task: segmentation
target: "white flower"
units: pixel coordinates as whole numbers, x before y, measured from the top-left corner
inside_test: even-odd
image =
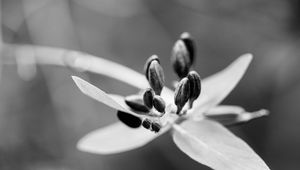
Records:
[[[240,169],[251,170],[257,169],[264,170],[269,169],[262,159],[243,141],[225,128],[218,121],[226,125],[241,122],[245,122],[257,117],[263,116],[269,113],[265,110],[261,110],[251,113],[247,112],[242,108],[238,106],[231,106],[219,105],[222,100],[232,91],[244,74],[252,59],[252,54],[244,54],[222,71],[203,80],[201,94],[194,103],[192,108],[187,111],[187,114],[182,117],[172,113],[172,109],[166,109],[166,114],[162,118],[163,125],[161,129],[158,133],[154,133],[142,127],[136,128],[131,128],[120,122],[111,125],[92,132],[88,134],[79,141],[78,146],[80,150],[98,154],[112,154],[127,151],[141,147],[167,131],[172,130],[173,138],[174,142],[183,152],[196,161],[217,170],[242,170]],[[83,93],[100,102],[101,102],[114,109],[125,112],[144,119],[148,115],[141,115],[128,107],[124,101],[124,97],[117,95],[108,94],[96,87],[78,77],[72,77],[76,84]],[[169,107],[174,106],[174,92],[168,88],[164,88],[161,95]],[[128,70],[122,74],[136,82],[141,80],[142,75],[138,75],[133,71]],[[141,89],[145,88],[144,82],[139,82]],[[108,71],[114,71],[111,67]]]

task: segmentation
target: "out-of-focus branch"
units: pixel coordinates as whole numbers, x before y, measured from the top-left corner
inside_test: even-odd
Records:
[[[37,64],[48,65],[52,65],[68,67],[80,71],[88,71],[93,73],[105,75],[109,77],[114,78],[141,89],[145,88],[149,86],[144,76],[137,72],[129,68],[111,61],[98,57],[89,54],[76,51],[59,48],[38,46],[30,45],[23,45],[5,44],[3,52],[3,56],[5,56],[5,63],[10,64],[15,64],[17,58],[24,60],[34,60]]]

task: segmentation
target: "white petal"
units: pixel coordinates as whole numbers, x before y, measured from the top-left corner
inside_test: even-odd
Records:
[[[263,117],[261,116],[266,116],[270,113],[267,110],[263,109],[253,112],[249,112],[245,111],[242,107],[238,106],[220,105],[210,109],[204,113],[205,118],[216,121],[224,125],[231,125],[235,124],[244,123],[256,118]]]
[[[195,101],[194,106],[193,112],[197,114],[193,115],[196,116],[202,115],[203,112],[215,106],[221,102],[233,89],[237,84],[243,76],[250,63],[252,59],[253,58],[251,54],[244,54],[223,70],[209,77],[204,79],[202,82],[202,88],[201,93],[198,99]]]
[[[221,125],[216,122],[205,120],[199,122],[187,121],[180,125],[174,125],[175,131],[173,135],[173,139],[175,143],[183,152],[196,161],[212,168],[216,170],[269,170],[268,166],[264,162],[246,143],[226,129]]]
[[[112,98],[106,93],[95,86],[80,78],[75,76],[72,76],[72,78],[77,86],[81,91],[81,92],[90,97],[108,106],[117,110],[123,111],[125,112],[134,114],[133,112],[125,108],[115,100]]]
[[[152,132],[141,127],[136,129],[130,128],[120,122],[113,124],[104,128],[94,131],[88,134],[80,140],[77,146],[79,150],[97,154],[111,154],[123,152],[138,148],[148,143],[169,129],[169,127],[164,129],[158,133]]]

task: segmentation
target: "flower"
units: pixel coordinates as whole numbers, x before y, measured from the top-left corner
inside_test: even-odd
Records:
[[[189,80],[189,71],[179,72],[178,76],[181,80],[177,85],[175,94],[171,89],[164,87],[164,80],[162,70],[157,56],[153,56],[148,59],[145,67],[146,77],[149,81],[151,88],[147,88],[145,95],[140,98],[136,96],[126,100],[126,98],[122,96],[114,94],[108,94],[95,86],[76,76],[72,76],[73,80],[81,91],[88,96],[118,111],[118,116],[121,121],[95,131],[89,133],[78,142],[78,148],[83,151],[99,154],[112,154],[127,151],[141,147],[167,131],[172,130],[173,140],[180,150],[196,161],[217,170],[260,169],[264,170],[269,169],[262,159],[243,141],[226,129],[223,125],[229,125],[237,123],[246,122],[255,118],[267,115],[269,112],[264,109],[251,113],[238,106],[219,105],[222,100],[229,94],[241,79],[252,59],[252,54],[244,54],[223,70],[216,74],[202,80],[201,85],[201,89],[197,88],[199,84],[191,86],[186,84]],[[145,111],[138,110],[139,107],[133,107],[135,100],[140,105],[143,98],[147,101],[145,107],[149,109]],[[186,87],[193,87],[200,95],[195,94],[189,99],[191,89]],[[183,66],[185,71],[190,69],[184,64],[178,64],[180,61],[176,61],[176,67]],[[183,56],[182,52],[178,58],[187,56],[189,53],[185,51]],[[192,79],[195,79],[195,72],[191,70]],[[150,101],[155,95],[157,100]],[[192,63],[187,63],[190,68]],[[193,103],[188,104],[187,100]],[[182,48],[185,50],[192,48],[188,48]],[[189,94],[184,92],[189,90]],[[156,102],[158,106],[154,107]],[[176,68],[175,71],[181,68]],[[125,75],[129,77],[132,75]]]

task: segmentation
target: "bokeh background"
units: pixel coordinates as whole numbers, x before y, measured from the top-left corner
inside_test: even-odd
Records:
[[[298,170],[300,166],[300,103],[300,60],[299,56],[300,16],[300,0],[168,0],[164,1],[156,0],[149,1],[143,0],[1,0],[1,33],[0,40],[5,43],[42,45],[79,50],[123,64],[141,72],[145,61],[151,54],[157,54],[161,58],[168,86],[176,78],[169,63],[170,53],[173,44],[182,32],[189,31],[196,41],[198,50],[195,68],[203,78],[222,69],[243,53],[251,52],[256,56],[242,81],[223,103],[240,105],[251,111],[263,108],[270,109],[271,115],[231,129],[236,134],[245,140],[266,162],[274,170]],[[0,68],[1,72],[0,87],[0,170],[110,170],[129,169],[133,170],[146,169],[190,169],[210,169],[193,161],[176,148],[169,134],[164,135],[142,148],[121,154],[106,156],[81,152],[76,149],[76,142],[86,133],[116,121],[115,111],[81,94],[70,78],[71,75],[79,75],[107,91],[126,95],[137,92],[137,89],[113,79],[90,73],[80,73],[68,68],[39,65],[35,68],[21,68],[16,65],[5,65],[6,54],[2,50]]]

